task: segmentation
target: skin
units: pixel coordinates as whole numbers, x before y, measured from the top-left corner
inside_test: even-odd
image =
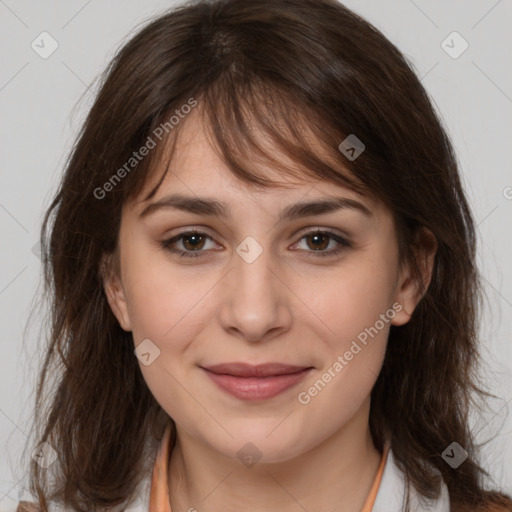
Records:
[[[196,118],[190,117],[183,128],[170,170],[155,196],[147,202],[141,201],[159,178],[150,179],[140,195],[124,205],[119,236],[120,273],[112,272],[105,279],[105,288],[111,308],[123,329],[132,332],[135,346],[148,338],[160,349],[160,355],[150,366],[140,365],[145,381],[158,402],[177,424],[177,442],[171,457],[169,485],[172,511],[187,511],[193,506],[202,512],[239,511],[241,504],[255,511],[281,510],[360,511],[372,484],[381,456],[372,443],[368,423],[371,391],[382,366],[390,326],[405,324],[422,296],[408,266],[399,266],[396,230],[391,212],[379,203],[346,188],[327,183],[307,181],[261,191],[240,182],[217,156]],[[199,366],[236,361],[256,363],[277,362],[314,367],[304,381],[271,399],[254,402],[243,401],[223,392]],[[397,302],[402,308],[307,405],[299,402],[298,395],[312,386],[348,349],[360,333],[376,323]],[[214,198],[228,205],[231,215],[224,219],[166,208],[140,218],[145,207],[172,193]],[[280,211],[289,204],[329,197],[343,197],[359,201],[371,211],[371,216],[351,208],[279,222]],[[312,237],[303,237],[318,227],[346,238],[351,245],[336,255],[318,256]],[[194,228],[211,237],[200,242],[182,238],[175,244],[180,253],[199,245],[202,255],[184,259],[161,246],[163,241]],[[251,264],[236,254],[237,246],[250,235],[264,250]],[[254,467],[245,467],[236,454],[249,441],[261,452],[261,459]],[[434,256],[432,245],[425,244],[424,282],[428,284]],[[319,242],[326,253],[341,246],[329,236]],[[260,168],[274,178],[271,168]]]

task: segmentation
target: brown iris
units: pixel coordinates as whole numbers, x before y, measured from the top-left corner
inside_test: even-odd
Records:
[[[328,235],[320,233],[315,233],[307,236],[306,239],[308,242],[308,246],[314,250],[320,250],[324,249],[328,246],[330,237]],[[310,239],[314,241],[314,245],[310,247],[309,243]],[[325,243],[317,243],[322,240],[323,239]]]
[[[205,237],[200,234],[194,233],[189,235],[183,236],[182,241],[183,239],[183,245],[186,250],[190,250],[192,251],[200,249],[203,247],[205,241]],[[193,241],[189,244],[188,241]]]

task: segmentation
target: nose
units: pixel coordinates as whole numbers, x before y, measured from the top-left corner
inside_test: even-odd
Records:
[[[272,257],[271,251],[265,250],[253,261],[235,254],[233,258],[233,266],[224,281],[220,319],[222,327],[231,334],[251,342],[258,342],[276,337],[290,329],[292,318],[291,301],[293,294],[282,272],[279,272],[280,265]]]

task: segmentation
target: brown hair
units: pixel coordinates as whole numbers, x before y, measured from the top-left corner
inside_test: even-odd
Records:
[[[422,85],[398,49],[370,24],[334,0],[221,0],[190,2],[153,20],[122,47],[104,74],[101,87],[69,159],[60,188],[44,218],[41,239],[46,288],[51,302],[51,334],[38,385],[36,416],[38,442],[48,441],[58,452],[58,460],[51,466],[53,478],[34,461],[31,465],[31,489],[44,512],[50,500],[62,501],[69,509],[91,511],[126,504],[147,471],[166,416],[147,388],[134,353],[132,335],[122,330],[109,307],[102,285],[102,256],[115,253],[123,203],[140,192],[164,145],[173,142],[187,118],[171,127],[169,119],[182,106],[196,101],[216,148],[235,176],[260,188],[275,184],[247,168],[247,162],[265,161],[283,173],[346,185],[382,200],[395,215],[399,235],[401,259],[420,267],[414,258],[414,240],[420,226],[430,229],[438,243],[432,280],[408,324],[391,328],[383,367],[371,395],[370,427],[376,449],[382,450],[385,432],[392,432],[391,445],[396,460],[408,480],[424,497],[437,497],[441,485],[438,470],[449,489],[452,511],[489,509],[493,504],[512,507],[507,495],[484,490],[483,470],[477,463],[477,448],[467,421],[474,395],[491,396],[478,386],[477,321],[481,291],[475,261],[475,228],[461,184],[453,149]],[[160,146],[123,173],[118,172],[165,122],[168,133]],[[257,125],[277,149],[299,165],[295,170],[273,157],[254,136],[251,121]],[[458,469],[451,468],[440,455],[455,440],[470,454]],[[350,162],[337,147],[351,133],[365,143],[365,152]],[[311,134],[322,144],[330,158],[320,158],[312,143]]]

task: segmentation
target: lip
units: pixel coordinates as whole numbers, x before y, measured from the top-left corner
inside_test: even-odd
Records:
[[[251,365],[244,363],[227,363],[205,367],[201,367],[220,389],[240,399],[253,401],[269,399],[276,396],[297,384],[309,373],[312,368],[279,363],[269,363],[258,365]]]

